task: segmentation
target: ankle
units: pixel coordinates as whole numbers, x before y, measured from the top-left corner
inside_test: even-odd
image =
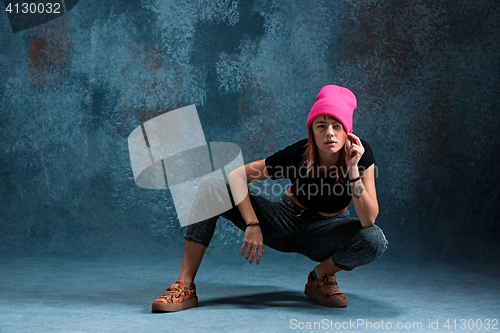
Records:
[[[335,276],[336,272],[335,271],[331,272],[321,270],[317,265],[313,270],[316,275],[317,278],[322,278],[326,273],[329,276]]]
[[[316,275],[317,278],[320,278],[326,273],[328,272],[325,272],[316,266],[313,270]]]
[[[181,278],[179,276],[178,281],[179,281],[183,283],[188,289],[193,289],[194,285],[194,281],[190,279],[187,279]]]

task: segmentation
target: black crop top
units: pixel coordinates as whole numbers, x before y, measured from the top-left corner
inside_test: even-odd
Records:
[[[300,204],[309,209],[314,211],[327,212],[337,212],[347,207],[352,199],[352,195],[348,182],[339,183],[335,184],[335,178],[337,170],[332,171],[320,178],[316,176],[312,179],[306,175],[307,169],[306,165],[299,167],[308,141],[306,138],[291,145],[273,154],[265,159],[266,168],[271,179],[287,178],[291,180],[291,191]],[[372,150],[369,144],[365,140],[360,140],[365,150],[358,164],[359,171],[360,175],[370,166],[375,162]]]

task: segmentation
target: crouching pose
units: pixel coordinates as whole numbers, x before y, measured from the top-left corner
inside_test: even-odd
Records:
[[[372,150],[368,143],[352,133],[353,112],[357,105],[356,98],[350,90],[334,85],[327,85],[321,89],[307,119],[308,137],[293,144],[264,159],[247,164],[229,173],[227,182],[218,178],[206,178],[199,185],[195,201],[199,208],[209,208],[224,200],[230,194],[237,205],[221,214],[190,225],[186,228],[183,261],[178,279],[159,297],[152,303],[152,311],[168,312],[181,310],[197,306],[198,302],[194,280],[205,251],[211,240],[219,217],[223,216],[245,232],[241,253],[251,264],[255,258],[258,265],[264,253],[264,245],[279,251],[299,253],[319,263],[308,275],[304,293],[324,306],[337,307],[347,307],[347,298],[340,292],[336,279],[336,273],[342,270],[349,271],[356,267],[373,262],[386,250],[388,243],[382,231],[375,223],[379,211],[375,185],[375,162]],[[248,190],[248,183],[267,179],[287,178],[291,180],[290,187],[274,202]],[[351,217],[347,207],[352,200],[358,218]]]

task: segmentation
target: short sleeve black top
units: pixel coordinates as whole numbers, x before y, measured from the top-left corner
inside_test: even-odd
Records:
[[[316,177],[312,178],[307,174],[307,166],[299,166],[302,160],[302,157],[307,147],[308,140],[306,138],[295,143],[273,154],[265,159],[266,168],[271,179],[287,178],[291,180],[291,192],[301,205],[313,211],[328,212],[337,212],[347,207],[352,199],[352,195],[348,182],[335,183],[336,177],[336,173],[343,171],[335,170],[325,174],[321,177]],[[370,166],[375,163],[374,156],[370,145],[365,140],[360,140],[365,150],[358,164],[360,175]]]

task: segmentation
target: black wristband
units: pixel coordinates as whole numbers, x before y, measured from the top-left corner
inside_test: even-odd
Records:
[[[348,182],[351,183],[355,182],[361,179],[361,176],[358,176],[358,177],[352,180],[350,179],[348,179]]]
[[[259,223],[257,222],[252,222],[248,224],[247,223],[246,227],[253,226],[259,226]]]

